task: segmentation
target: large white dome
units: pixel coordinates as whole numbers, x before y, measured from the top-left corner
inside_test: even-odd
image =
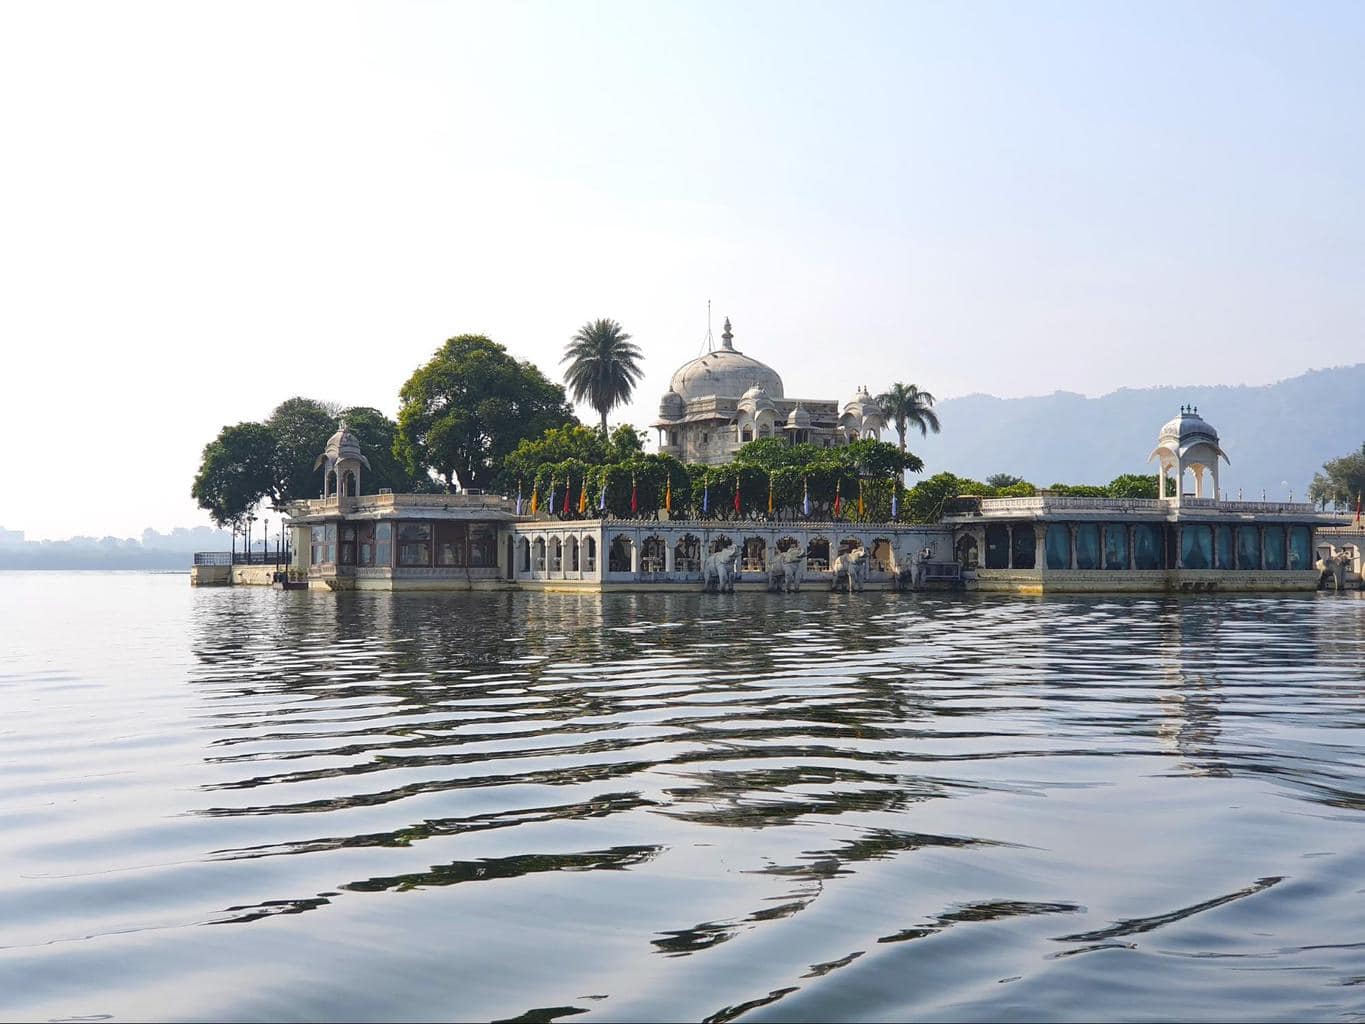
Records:
[[[756,385],[766,392],[769,398],[784,398],[782,379],[775,370],[733,348],[730,321],[726,319],[721,348],[686,363],[675,372],[671,381],[671,389],[687,401],[710,395],[738,399]]]

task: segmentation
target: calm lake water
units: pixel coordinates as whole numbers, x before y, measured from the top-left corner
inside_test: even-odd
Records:
[[[185,576],[0,572],[0,1019],[462,1020],[1307,1019],[1365,1019],[1365,602],[1356,595],[1174,599],[856,595],[334,595],[241,588],[192,591]]]

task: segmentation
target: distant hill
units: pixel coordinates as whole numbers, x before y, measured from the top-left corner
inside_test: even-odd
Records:
[[[917,432],[907,439],[911,449],[925,459],[926,475],[946,470],[979,480],[999,471],[1020,476],[1041,487],[1054,483],[1104,483],[1123,473],[1155,473],[1146,460],[1155,445],[1160,427],[1178,413],[1180,405],[1191,402],[1217,431],[1230,463],[1221,473],[1225,496],[1235,498],[1240,487],[1247,499],[1259,498],[1263,489],[1271,499],[1285,499],[1287,480],[1296,500],[1301,500],[1311,479],[1325,461],[1359,449],[1365,441],[1365,363],[1312,372],[1263,387],[1196,386],[1123,389],[1095,398],[1060,391],[1048,396],[1006,399],[980,394],[945,400],[936,405],[944,432],[921,439]]]

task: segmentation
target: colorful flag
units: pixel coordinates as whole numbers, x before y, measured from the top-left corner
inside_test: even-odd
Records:
[[[769,516],[773,514],[774,506],[773,481],[772,475],[773,474],[769,473],[769,484],[767,510]]]
[[[1361,492],[1358,492],[1357,499],[1357,503],[1355,519],[1356,523],[1359,524],[1361,519]]]
[[[898,499],[901,483],[899,479],[893,480],[893,489],[891,501],[891,518],[893,522],[898,518]]]
[[[522,482],[519,478],[518,485],[518,489],[516,501],[516,515],[518,516],[522,515],[523,502],[522,495]]]
[[[630,506],[632,515],[638,513],[638,497],[635,477],[632,473],[632,485]]]
[[[585,515],[587,508],[586,483],[586,474],[582,481],[580,492],[580,497],[577,510],[580,516]]]
[[[836,493],[833,506],[833,518],[837,519],[839,517],[841,508],[841,495],[840,493],[841,481],[836,480]]]
[[[571,498],[570,500],[571,485],[570,481],[566,476],[566,484],[562,506],[562,515],[567,516],[571,510]]]
[[[862,478],[859,478],[859,485],[858,508],[858,517],[860,521],[865,518],[864,488]]]
[[[811,505],[809,495],[808,482],[808,478],[804,478],[803,509],[803,515],[808,518],[811,514]]]
[[[704,489],[702,505],[702,512],[703,516],[707,515],[709,510],[709,482],[704,481]]]
[[[533,483],[533,492],[530,503],[530,511],[532,515],[537,514],[538,510],[538,483]]]
[[[738,514],[741,509],[740,482],[740,477],[737,472],[736,479],[735,490],[733,504],[734,511]]]
[[[605,512],[606,508],[606,492],[607,488],[606,477],[605,474],[603,477],[598,506],[599,512]]]
[[[552,476],[550,484],[549,495],[546,505],[547,511],[553,515],[555,508],[555,496],[556,482]]]
[[[666,480],[666,490],[664,502],[665,510],[671,513],[671,474]]]

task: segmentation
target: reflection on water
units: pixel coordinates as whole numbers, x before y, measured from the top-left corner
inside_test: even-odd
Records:
[[[1354,596],[1006,599],[968,596],[615,594],[337,595],[249,590],[189,591],[182,577],[0,573],[0,608],[11,631],[0,660],[8,717],[0,729],[0,820],[9,839],[0,864],[0,1018],[677,1019],[1284,1017],[1331,1019],[1364,1015],[1365,766],[1362,762],[1365,604]]]

